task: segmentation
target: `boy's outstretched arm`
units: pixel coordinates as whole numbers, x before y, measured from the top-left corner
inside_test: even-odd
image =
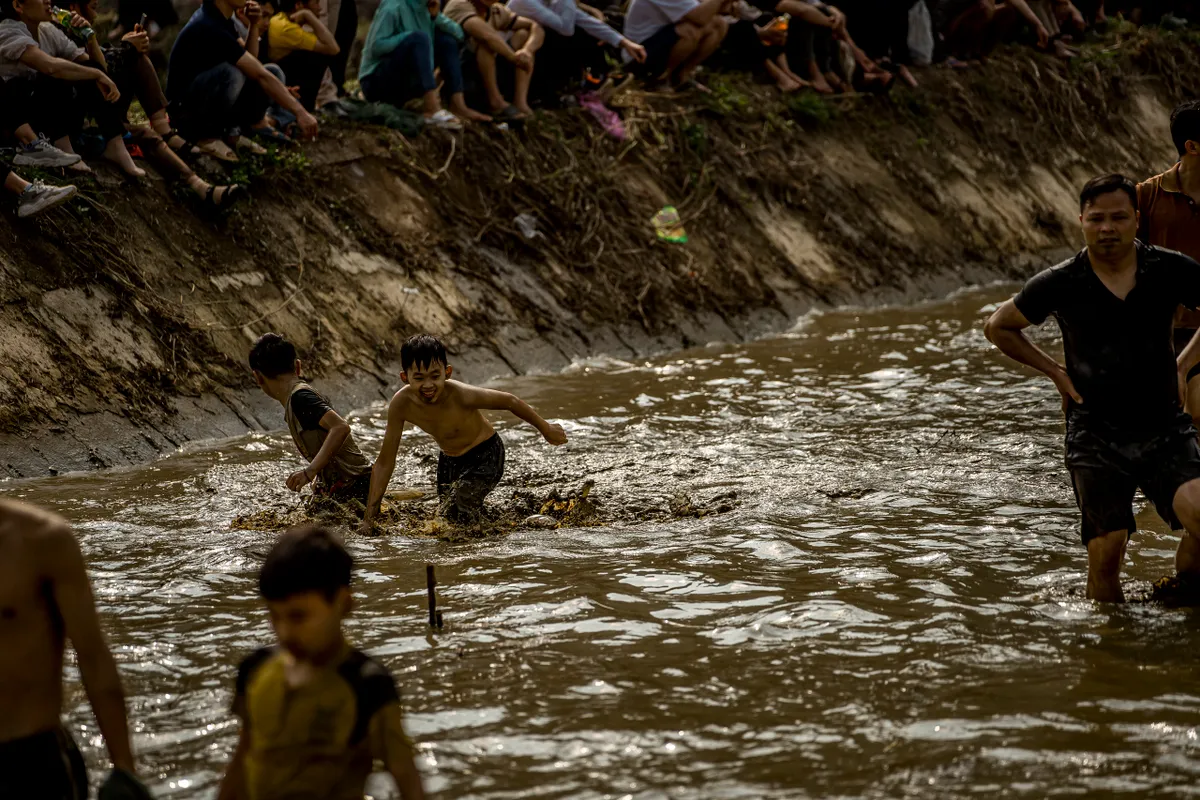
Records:
[[[385,436],[378,456],[373,467],[367,505],[362,526],[362,531],[369,531],[380,509],[381,502],[394,471],[397,452],[402,436],[405,420],[402,401],[395,396],[389,406]]]
[[[483,410],[503,410],[508,411],[537,429],[550,444],[557,445],[565,444],[568,438],[561,425],[549,423],[534,411],[532,407],[511,393],[477,387],[464,387],[464,405]]]
[[[320,426],[329,432],[321,448],[306,468],[291,475],[287,480],[287,487],[296,492],[315,479],[324,468],[328,466],[333,457],[340,449],[351,433],[350,425],[333,410],[328,410],[319,421]]]

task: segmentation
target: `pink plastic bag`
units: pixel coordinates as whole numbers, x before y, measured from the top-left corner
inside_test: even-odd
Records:
[[[622,141],[628,137],[622,120],[614,111],[610,109],[593,93],[587,93],[580,96],[580,105],[593,116],[605,132]]]

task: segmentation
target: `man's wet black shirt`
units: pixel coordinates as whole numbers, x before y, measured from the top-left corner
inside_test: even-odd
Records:
[[[1123,302],[1111,292],[1094,272],[1085,249],[1072,258],[1033,277],[1013,300],[1019,311],[1036,326],[1053,314],[1062,332],[1067,372],[1084,403],[1072,410],[1113,431],[1133,433],[1156,430],[1171,425],[1179,413],[1176,362],[1173,340],[1173,322],[1177,306],[1200,307],[1200,263],[1179,253],[1138,243],[1136,283]]]

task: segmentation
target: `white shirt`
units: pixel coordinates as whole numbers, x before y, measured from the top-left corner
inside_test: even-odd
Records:
[[[38,71],[20,62],[21,58],[30,46],[38,47],[50,56],[74,61],[85,52],[83,48],[75,44],[60,27],[50,22],[44,22],[39,25],[38,38],[34,37],[23,22],[13,19],[5,19],[0,24],[0,79],[5,81],[21,77],[32,77]]]
[[[507,4],[509,9],[520,16],[532,19],[548,30],[567,37],[573,36],[577,27],[597,39],[613,46],[619,46],[623,35],[605,23],[578,9],[576,0],[510,0]]]
[[[624,26],[624,36],[641,45],[663,27],[676,24],[699,5],[698,0],[632,0],[626,15]]]

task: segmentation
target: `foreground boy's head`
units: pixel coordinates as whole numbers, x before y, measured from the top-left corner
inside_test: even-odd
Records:
[[[421,400],[430,404],[436,403],[442,396],[446,380],[452,376],[453,368],[448,364],[445,346],[437,337],[429,334],[417,334],[406,340],[401,349],[401,380],[413,388]]]
[[[267,603],[271,622],[281,646],[298,660],[317,660],[335,655],[343,643],[341,624],[352,608],[352,596],[349,589],[353,562],[339,536],[325,528],[314,526],[303,526],[292,529],[281,535],[267,557],[259,576],[259,591]]]
[[[265,333],[257,340],[250,350],[248,362],[261,389],[266,382],[300,375],[301,367],[294,345],[278,333]]]

